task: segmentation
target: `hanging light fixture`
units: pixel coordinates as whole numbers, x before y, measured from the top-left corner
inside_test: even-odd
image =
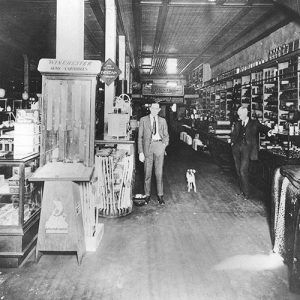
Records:
[[[24,100],[28,100],[29,96],[28,92],[25,90],[22,94],[22,99]]]
[[[1,88],[0,89],[0,98],[4,98],[6,92],[5,89]]]

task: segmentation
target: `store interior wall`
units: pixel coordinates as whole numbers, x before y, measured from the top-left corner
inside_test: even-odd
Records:
[[[268,57],[269,50],[273,49],[279,46],[290,42],[300,38],[300,22],[292,22],[285,26],[284,26],[272,33],[268,36],[245,49],[223,62],[217,65],[212,67],[212,76],[213,78],[224,72],[228,71],[239,66],[246,65],[257,60],[262,59],[267,59]]]

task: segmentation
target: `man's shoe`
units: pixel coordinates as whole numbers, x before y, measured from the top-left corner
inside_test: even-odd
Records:
[[[149,203],[151,199],[150,200],[150,196],[146,196],[145,200],[145,204],[148,204]]]
[[[160,205],[164,205],[165,203],[164,198],[163,200],[163,196],[158,196],[158,201]]]

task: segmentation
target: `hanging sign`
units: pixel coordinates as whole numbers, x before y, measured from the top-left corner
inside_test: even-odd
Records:
[[[108,59],[102,66],[100,73],[100,79],[106,83],[109,86],[122,72],[114,62],[110,59]]]
[[[161,84],[153,84],[151,85],[143,85],[142,92],[143,95],[147,95],[166,96],[183,96],[184,94],[183,87],[182,85],[174,86],[174,87]]]

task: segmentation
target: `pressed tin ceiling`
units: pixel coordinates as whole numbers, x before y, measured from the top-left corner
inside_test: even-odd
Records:
[[[167,72],[167,66],[170,58],[177,59],[177,69],[171,76],[183,76],[202,63],[216,64],[227,57],[249,46],[249,40],[253,43],[291,21],[299,11],[299,4],[295,6],[295,1],[270,0],[116,0],[118,15],[117,29],[118,33],[126,36],[126,50],[132,61],[132,65],[136,70],[135,75],[140,74],[142,78],[170,76]],[[43,57],[55,58],[56,26],[56,0],[1,0],[0,5],[0,59],[2,66],[14,71],[23,72],[22,55],[27,54],[31,60],[37,61]],[[105,0],[85,0],[85,59],[97,59],[104,60],[105,40]]]

